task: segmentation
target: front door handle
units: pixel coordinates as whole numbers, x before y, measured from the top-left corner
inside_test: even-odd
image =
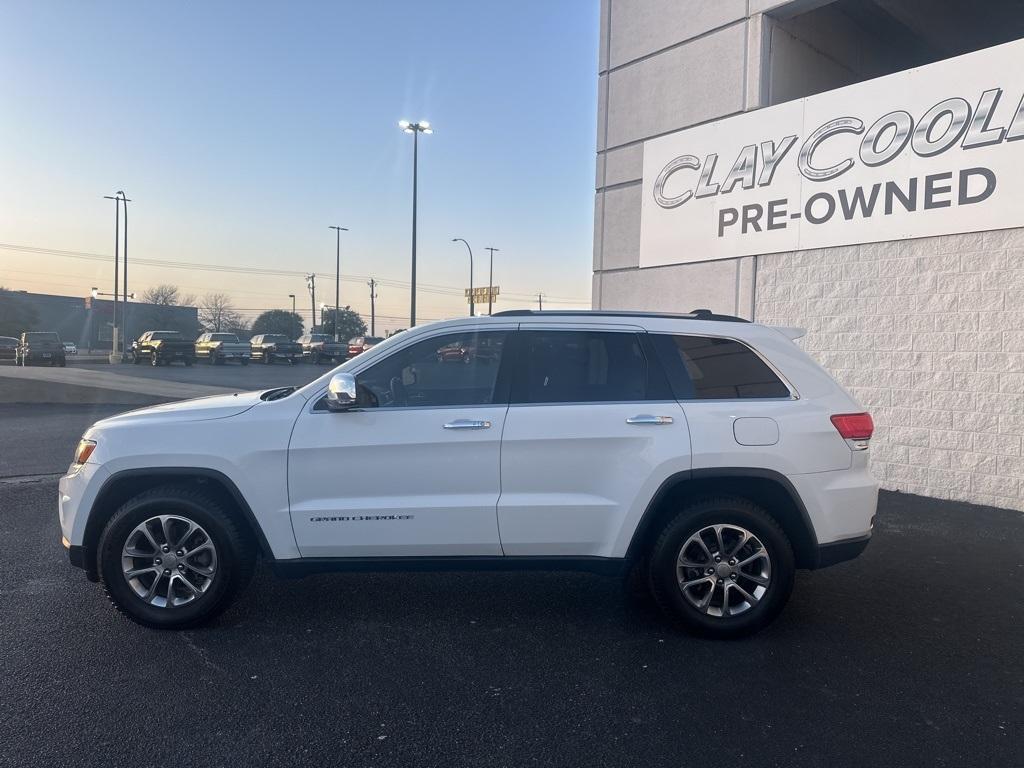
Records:
[[[491,427],[491,422],[486,420],[458,419],[444,424],[442,428],[449,430],[454,430],[471,429],[475,430],[482,429],[487,429]]]
[[[659,425],[672,424],[674,419],[670,416],[658,416],[647,414],[640,414],[626,419],[626,424],[643,425]]]

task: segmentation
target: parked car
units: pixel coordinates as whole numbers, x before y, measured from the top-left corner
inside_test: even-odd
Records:
[[[63,367],[67,364],[64,349],[58,334],[54,332],[26,332],[21,335],[19,344],[16,351],[16,363],[25,366],[35,363]]]
[[[310,362],[318,364],[325,361],[341,363],[347,359],[349,350],[347,343],[334,341],[332,336],[325,334],[305,334],[295,341],[302,346],[302,358]]]
[[[296,342],[289,340],[285,334],[262,334],[253,337],[250,341],[251,357],[255,361],[260,361],[267,365],[277,360],[284,360],[293,365],[302,355],[302,346]]]
[[[17,358],[17,351],[19,344],[19,340],[14,337],[0,336],[0,360],[11,360],[16,362]]]
[[[207,359],[211,365],[222,364],[229,361],[236,361],[243,365],[248,365],[251,353],[250,343],[239,341],[236,334],[219,332],[210,332],[199,335],[194,346],[196,359]]]
[[[70,561],[99,582],[117,609],[141,625],[164,628],[194,627],[224,610],[250,581],[259,555],[281,575],[326,570],[573,568],[640,577],[666,614],[689,630],[717,638],[751,634],[775,618],[789,598],[796,568],[815,569],[855,557],[869,544],[878,492],[868,466],[872,419],[794,340],[800,333],[700,311],[680,316],[617,312],[536,312],[522,310],[419,326],[392,338],[310,384],[161,405],[103,419],[87,429],[59,486],[59,519]],[[485,345],[494,353],[461,366],[441,363],[437,351],[450,347],[479,348]]]
[[[65,355],[77,355],[78,351],[77,346],[75,342],[65,341],[62,343]]]
[[[191,366],[195,361],[195,349],[194,342],[177,331],[147,331],[132,344],[132,355],[134,364],[140,364],[145,361],[149,361],[152,366],[168,365],[174,362],[182,362],[187,366]]]
[[[381,337],[369,336],[360,336],[349,339],[348,346],[348,357],[351,358],[368,350],[374,346],[385,340]]]

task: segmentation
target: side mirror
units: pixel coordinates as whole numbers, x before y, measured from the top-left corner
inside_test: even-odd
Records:
[[[357,389],[355,377],[349,373],[337,373],[330,379],[326,400],[327,409],[336,412],[341,412],[350,410],[356,407]]]

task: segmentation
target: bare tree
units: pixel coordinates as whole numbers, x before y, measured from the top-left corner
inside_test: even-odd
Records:
[[[178,286],[171,284],[162,284],[146,289],[142,294],[142,301],[145,303],[160,306],[188,306],[196,304],[194,295],[188,294],[182,294]]]
[[[199,321],[206,330],[214,332],[229,332],[241,324],[242,320],[238,313],[234,311],[233,305],[229,296],[223,293],[216,292],[206,294],[199,303]]]

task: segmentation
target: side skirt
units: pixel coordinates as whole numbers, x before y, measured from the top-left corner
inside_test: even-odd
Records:
[[[381,558],[354,557],[338,558],[301,558],[286,560],[270,560],[269,564],[276,575],[286,578],[298,578],[316,573],[339,572],[394,572],[437,571],[580,571],[610,576],[621,576],[625,574],[627,561],[621,558],[582,557],[480,556],[459,557],[403,557]]]

